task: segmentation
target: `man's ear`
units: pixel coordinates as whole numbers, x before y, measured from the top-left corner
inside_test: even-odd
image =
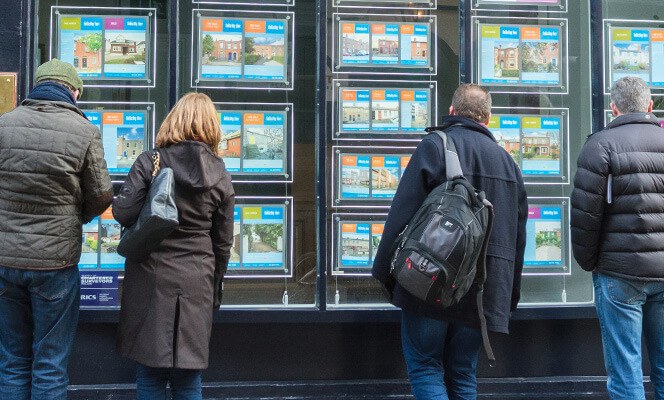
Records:
[[[452,106],[450,106],[449,111],[449,115],[455,115],[454,112],[454,107]]]
[[[652,113],[654,101],[652,100],[651,99],[648,107],[648,112],[651,113]]]
[[[489,113],[489,115],[487,119],[484,124],[487,125],[489,124],[491,117],[491,113]]]
[[[80,90],[76,89],[73,93],[75,100],[78,100],[80,96]]]
[[[618,109],[617,108],[614,103],[610,103],[610,106],[614,117],[616,117],[620,115],[620,113]]]

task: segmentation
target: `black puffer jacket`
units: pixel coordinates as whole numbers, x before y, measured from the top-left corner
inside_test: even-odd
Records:
[[[590,136],[580,153],[571,201],[572,209],[571,220],[573,249],[575,258],[582,268],[589,271],[597,268],[600,272],[619,277],[640,280],[664,280],[664,132],[655,116],[649,113],[631,113],[618,117],[603,130]]]

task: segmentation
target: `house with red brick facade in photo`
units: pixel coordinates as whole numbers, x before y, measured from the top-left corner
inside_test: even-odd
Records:
[[[132,40],[127,40],[123,35],[119,34],[110,44],[110,54],[118,54],[122,55],[135,54],[137,53],[137,42]]]
[[[515,152],[519,152],[520,148],[520,140],[517,138],[506,138],[502,137],[498,134],[493,134],[496,136],[496,140],[499,146],[505,149],[509,153]]]
[[[373,50],[378,54],[386,54],[390,55],[397,54],[398,50],[398,40],[394,40],[378,39],[378,47]]]
[[[519,70],[519,63],[518,59],[519,55],[519,51],[517,47],[504,48],[500,47],[494,47],[494,65],[499,65],[500,69],[515,70]]]
[[[252,54],[259,55],[265,58],[269,58],[277,56],[283,56],[284,52],[284,44],[283,40],[279,40],[275,42],[270,44],[253,44],[253,50]]]
[[[413,42],[415,41],[411,42],[411,59],[420,59],[425,58],[427,57],[428,49],[428,43],[426,42]]]
[[[241,59],[242,51],[242,40],[214,40],[214,50],[211,55],[217,59],[230,60],[235,61]]]
[[[101,49],[96,52],[92,52],[87,44],[75,40],[74,63],[74,68],[93,68],[101,66]]]
[[[241,133],[240,129],[223,136],[220,141],[218,147],[219,152],[221,157],[240,157],[241,153],[241,139],[240,137]]]

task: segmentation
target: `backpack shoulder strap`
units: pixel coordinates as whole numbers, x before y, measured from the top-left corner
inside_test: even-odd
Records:
[[[438,134],[442,138],[445,154],[446,181],[451,181],[459,177],[463,177],[463,173],[461,168],[459,159],[457,151],[455,146],[452,140],[448,138],[447,134],[443,131],[439,130],[433,131]]]
[[[482,335],[484,348],[491,367],[496,366],[496,361],[489,340],[485,317],[483,311],[483,290],[487,275],[486,270],[486,256],[489,239],[491,234],[494,216],[493,206],[488,200],[483,199],[484,205],[489,210],[487,230],[476,266],[476,272],[475,281],[478,285],[478,288],[476,300]]]

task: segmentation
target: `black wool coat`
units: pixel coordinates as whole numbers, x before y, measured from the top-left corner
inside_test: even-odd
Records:
[[[485,191],[487,198],[494,206],[495,217],[487,251],[487,280],[485,284],[483,303],[488,330],[507,333],[510,312],[514,310],[519,300],[520,285],[526,239],[527,197],[520,170],[509,154],[497,144],[493,136],[485,126],[467,118],[447,115],[438,129],[445,130],[456,146],[463,174],[476,189]],[[431,191],[446,180],[443,142],[438,134],[432,133],[423,138],[414,153],[401,179],[390,210],[372,269],[373,276],[388,287],[394,285],[394,280],[390,274],[391,249],[396,239]],[[480,328],[475,298],[475,286],[457,305],[444,309],[437,308],[417,299],[396,283],[392,299],[394,305],[422,316]]]
[[[150,367],[164,368],[207,369],[213,309],[218,309],[221,298],[221,286],[230,255],[233,233],[234,190],[222,159],[213,153],[208,146],[200,142],[186,141],[159,149],[162,167],[170,167],[174,171],[176,204],[178,209],[179,225],[144,262],[126,260],[118,335],[118,350],[120,354]],[[141,154],[131,169],[126,180],[113,204],[113,215],[122,226],[130,226],[137,218],[149,187],[153,166],[150,151]]]
[[[655,116],[650,113],[629,113],[618,117],[603,130],[591,135],[583,147],[578,159],[573,192],[571,198],[571,235],[574,255],[581,268],[590,271],[596,269],[600,272],[621,278],[648,281],[664,281],[664,132]]]

